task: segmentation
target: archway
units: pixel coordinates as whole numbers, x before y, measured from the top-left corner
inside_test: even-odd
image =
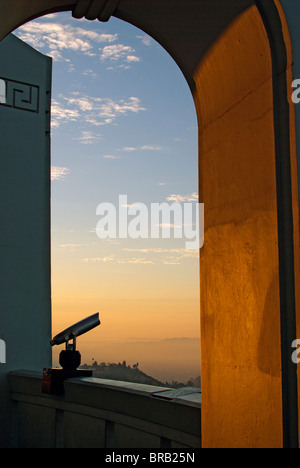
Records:
[[[95,366],[94,372],[99,378],[105,371],[107,377],[122,370],[112,364],[125,362],[130,366],[139,361],[139,369],[163,383],[183,384],[200,377],[199,252],[185,251],[183,240],[175,239],[171,228],[169,239],[125,239],[117,233],[117,239],[99,239],[95,231],[101,217],[96,216],[96,208],[102,202],[113,203],[117,213],[122,212],[134,202],[148,210],[150,202],[166,202],[169,198],[190,200],[197,199],[198,187],[198,159],[197,118],[192,95],[180,70],[171,57],[160,45],[130,24],[113,17],[108,24],[75,20],[68,12],[46,16],[30,22],[13,33],[45,55],[53,55],[51,160],[52,174],[51,207],[52,336],[83,318],[81,314],[90,315],[99,309],[102,326],[90,336],[81,337],[79,345],[83,364]],[[57,366],[60,348],[54,347],[52,366]],[[128,369],[128,375],[123,377],[135,379],[142,377]],[[80,48],[74,51],[79,42]]]
[[[193,93],[198,113],[200,152],[199,160],[201,201],[206,206],[205,245],[201,255],[202,331],[202,377],[203,395],[202,412],[203,446],[210,447],[286,447],[298,445],[298,404],[296,367],[290,360],[290,346],[296,335],[296,285],[299,262],[298,196],[296,170],[293,109],[287,96],[291,78],[292,60],[287,27],[279,1],[223,0],[190,2],[183,5],[181,0],[112,0],[108,1],[70,0],[3,0],[0,4],[0,24],[1,38],[25,22],[47,13],[72,10],[75,16],[106,21],[112,14],[135,25],[155,38],[173,57],[183,72]]]

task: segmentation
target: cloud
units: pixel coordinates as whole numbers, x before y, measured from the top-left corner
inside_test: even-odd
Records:
[[[76,140],[80,141],[81,144],[88,145],[94,144],[103,139],[102,135],[97,134],[90,131],[83,131],[81,134],[81,136],[77,138],[74,138],[74,140]]]
[[[142,258],[133,258],[127,261],[129,262],[127,263],[132,264],[154,264],[155,262],[151,260],[149,260]]]
[[[164,150],[164,147],[155,145],[147,145],[140,147],[140,150],[145,151],[160,151]]]
[[[118,258],[114,255],[110,255],[112,256],[104,257],[87,258],[83,259],[84,264],[85,263],[89,263],[120,264],[149,264],[153,265],[155,262],[152,260],[148,260],[144,258],[139,258],[135,257],[127,259],[122,258]]]
[[[115,257],[112,255],[113,256],[103,257],[86,258],[82,260],[85,263],[112,263],[115,261]]]
[[[37,49],[47,53],[56,60],[63,60],[62,51],[70,51],[80,53],[91,56],[97,55],[98,51],[97,46],[101,43],[110,43],[115,42],[118,38],[118,34],[103,34],[79,27],[75,27],[68,24],[61,24],[57,22],[50,22],[32,21],[19,28],[15,33],[19,38]]]
[[[120,156],[110,155],[104,155],[103,158],[108,159],[120,159]]]
[[[168,197],[167,196],[167,201],[173,201],[178,203],[183,202],[197,202],[199,201],[199,197],[197,193],[195,191],[194,193],[187,195],[179,195],[173,194]]]
[[[153,42],[153,40],[150,36],[146,35],[142,35],[144,36],[136,36],[136,38],[141,39],[142,43],[146,46],[151,46]]]
[[[184,259],[199,260],[199,250],[189,250],[182,248],[173,248],[166,249],[160,248],[156,248],[136,249],[124,248],[123,250],[131,253],[146,254],[151,254],[151,260],[155,263],[161,263],[165,265],[180,265]]]
[[[166,254],[174,254],[181,257],[182,258],[198,258],[199,254],[199,252],[197,249],[193,250],[189,250],[182,248],[171,248],[167,249],[159,248],[134,249],[130,248],[123,248],[124,251],[140,253],[145,253]]]
[[[59,127],[62,123],[75,122],[86,123],[95,127],[113,123],[118,117],[126,116],[130,113],[136,114],[146,110],[141,104],[140,98],[132,97],[125,99],[114,100],[110,98],[100,98],[74,92],[68,96],[58,95],[59,101],[53,99],[52,108],[52,127]]]
[[[167,149],[166,147],[155,145],[143,145],[145,146],[135,147],[122,147],[124,148],[117,150],[120,151],[126,152],[145,151],[163,151]]]
[[[121,61],[127,63],[140,62],[141,58],[135,55],[135,49],[130,46],[128,46],[121,44],[114,44],[106,46],[102,49],[102,52],[100,57],[102,61],[117,62]]]
[[[93,72],[95,71],[91,69],[88,69],[83,72],[82,73],[84,76],[88,76],[92,78],[98,78],[98,77],[97,73]]]
[[[133,147],[124,147],[124,148],[119,151],[129,152],[132,152],[137,150],[137,148]]]
[[[181,265],[183,259],[199,260],[199,251],[194,249],[194,251],[183,249],[169,249],[155,248],[137,249],[123,248],[123,251],[133,255],[125,256],[109,255],[111,256],[83,258],[82,262],[96,264],[94,263],[109,264],[119,264],[154,265]]]
[[[58,101],[53,99],[52,101],[51,112],[51,123],[52,127],[59,127],[59,125],[63,122],[74,122],[78,120],[80,116],[79,111],[75,109],[69,109],[65,107],[59,102]]]
[[[52,181],[57,180],[63,180],[70,172],[69,168],[63,167],[52,166],[51,169],[51,179]]]
[[[127,62],[131,63],[132,62],[139,62],[142,60],[138,57],[133,55],[128,55],[126,58]]]

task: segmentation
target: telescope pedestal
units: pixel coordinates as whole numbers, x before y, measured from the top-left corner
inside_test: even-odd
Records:
[[[93,370],[75,369],[70,369],[48,368],[44,368],[43,373],[42,392],[47,394],[51,394],[60,395],[64,393],[64,381],[68,379],[74,378],[93,377]]]
[[[77,337],[86,333],[101,324],[99,317],[99,313],[97,313],[81,321],[70,327],[59,334],[50,341],[51,346],[58,345],[66,343],[66,349],[60,353],[60,357],[59,362],[62,368],[44,368],[43,372],[42,393],[55,394],[59,395],[64,393],[64,381],[67,379],[74,378],[93,377],[93,370],[78,369],[81,363],[81,355],[76,349],[76,343]],[[73,340],[73,344],[69,344],[70,340]]]
[[[62,368],[44,368],[43,373],[42,391],[43,393],[60,395],[64,393],[64,381],[71,378],[88,377],[92,377],[94,371],[90,370],[77,369],[81,363],[81,356],[79,352],[75,350],[71,349],[66,349],[60,353],[60,359],[59,361]]]

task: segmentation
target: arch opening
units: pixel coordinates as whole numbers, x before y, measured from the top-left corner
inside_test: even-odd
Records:
[[[174,228],[184,220],[173,220],[172,211],[163,219],[163,204],[171,208],[175,202],[183,215],[183,203],[195,204],[198,198],[197,155],[197,121],[191,93],[180,71],[168,54],[151,38],[127,23],[114,19],[107,25],[71,20],[70,15],[61,13],[30,22],[15,31],[16,36],[53,58],[52,155],[52,313],[53,335],[75,322],[99,309],[103,326],[92,335],[80,339],[82,363],[94,367],[94,376],[111,378],[143,380],[143,375],[129,368],[138,361],[140,370],[152,377],[152,382],[178,386],[199,382],[200,370],[199,277],[199,255],[197,250],[186,250],[184,238],[175,239]],[[100,216],[101,207],[111,206],[116,214],[116,227],[107,238],[106,216]],[[134,239],[132,233],[135,210],[139,218],[147,210],[147,226],[139,225]],[[151,212],[154,203],[160,206],[159,223],[165,223],[166,238]],[[55,348],[53,365],[58,366],[60,349]],[[118,221],[121,214],[127,219],[127,226],[120,227]],[[128,364],[126,371],[118,363]],[[151,229],[159,233],[152,236]]]

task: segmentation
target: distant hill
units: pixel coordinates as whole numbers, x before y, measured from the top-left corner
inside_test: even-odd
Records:
[[[80,367],[83,369],[92,369],[94,377],[103,379],[123,381],[137,383],[148,385],[172,388],[182,388],[187,386],[200,388],[201,384],[200,381],[200,377],[193,379],[186,383],[172,382],[166,382],[164,383],[146,374],[139,369],[139,364],[134,364],[132,367],[127,365],[126,361],[116,364],[102,362],[104,363],[99,364],[96,361],[91,365],[85,364]]]

